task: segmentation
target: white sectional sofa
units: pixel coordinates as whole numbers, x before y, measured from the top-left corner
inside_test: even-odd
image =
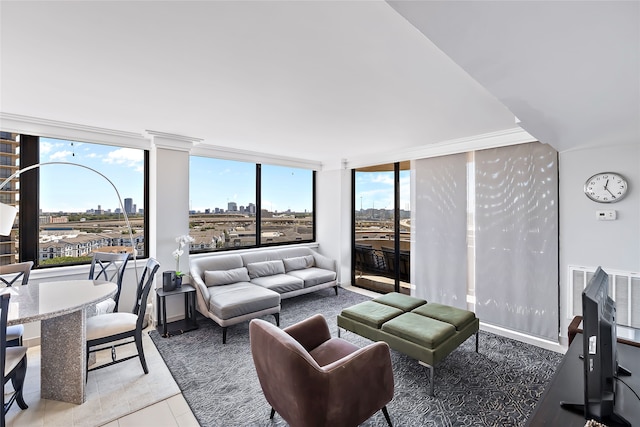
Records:
[[[273,314],[279,326],[280,300],[330,287],[334,287],[337,296],[337,268],[335,260],[326,257],[307,247],[292,247],[252,251],[240,254],[212,254],[204,257],[192,258],[190,265],[191,282],[196,289],[198,311],[205,316],[211,318],[223,328],[223,343],[226,343],[226,334],[228,326],[269,314]]]

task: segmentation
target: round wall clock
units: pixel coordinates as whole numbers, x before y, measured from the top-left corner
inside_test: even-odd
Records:
[[[605,203],[611,203],[616,202],[624,198],[628,191],[628,185],[626,180],[621,174],[610,172],[601,172],[590,177],[584,184],[584,191],[587,197],[596,202]]]

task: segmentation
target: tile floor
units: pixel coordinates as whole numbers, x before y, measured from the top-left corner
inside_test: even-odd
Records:
[[[40,399],[39,382],[39,369],[40,347],[31,347],[28,351],[28,367],[24,390],[25,399],[30,408],[22,412],[15,402],[6,417],[7,427],[47,427],[54,426],[77,427],[95,427],[99,426],[116,427],[198,427],[198,423],[159,355],[155,358],[153,352],[147,351],[147,345],[153,346],[151,339],[147,337],[144,343],[150,372],[158,373],[166,369],[166,373],[149,384],[142,382],[150,379],[149,375],[139,375],[141,369],[137,358],[115,366],[90,373],[87,392],[87,401],[82,405],[74,405],[69,403]],[[110,422],[104,423],[91,414],[99,411],[121,413],[130,412],[129,408],[121,407],[129,405],[127,393],[148,392],[145,388],[150,386],[155,389],[156,396],[171,396]],[[114,393],[113,389],[118,388],[123,376],[141,377],[134,387]],[[144,396],[134,395],[133,399],[139,399]],[[98,357],[109,357],[108,352]],[[7,390],[12,390],[9,382]]]

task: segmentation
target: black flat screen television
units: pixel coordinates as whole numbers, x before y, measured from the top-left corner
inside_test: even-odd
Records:
[[[583,360],[584,384],[584,403],[572,403],[560,402],[565,408],[583,412],[586,419],[594,419],[605,423],[609,422],[618,425],[632,425],[615,413],[615,406],[618,375],[630,375],[629,371],[618,365],[616,330],[616,306],[614,301],[609,295],[609,275],[599,266],[582,293],[583,333],[583,352],[581,356]]]

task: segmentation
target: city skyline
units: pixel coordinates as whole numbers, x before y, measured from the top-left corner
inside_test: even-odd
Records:
[[[142,209],[144,199],[143,182],[144,155],[143,150],[41,137],[40,142],[40,163],[54,161],[78,163],[94,169],[105,175],[118,188],[123,205],[125,199],[132,199],[138,211]],[[190,156],[190,178],[189,211],[202,213],[209,209],[212,213],[217,208],[226,212],[230,201],[246,208],[251,203],[257,205],[255,194],[256,164],[252,163]],[[114,212],[125,207],[121,206],[114,190],[105,179],[84,168],[67,165],[47,165],[40,168],[40,208],[42,212],[58,212],[81,213],[99,209]],[[262,165],[262,209],[272,212],[312,212],[312,194],[309,190],[312,184],[312,170],[270,165]],[[356,208],[393,209],[393,174],[388,172],[357,173]],[[400,179],[401,187],[401,209],[409,210],[409,171],[402,171]]]

